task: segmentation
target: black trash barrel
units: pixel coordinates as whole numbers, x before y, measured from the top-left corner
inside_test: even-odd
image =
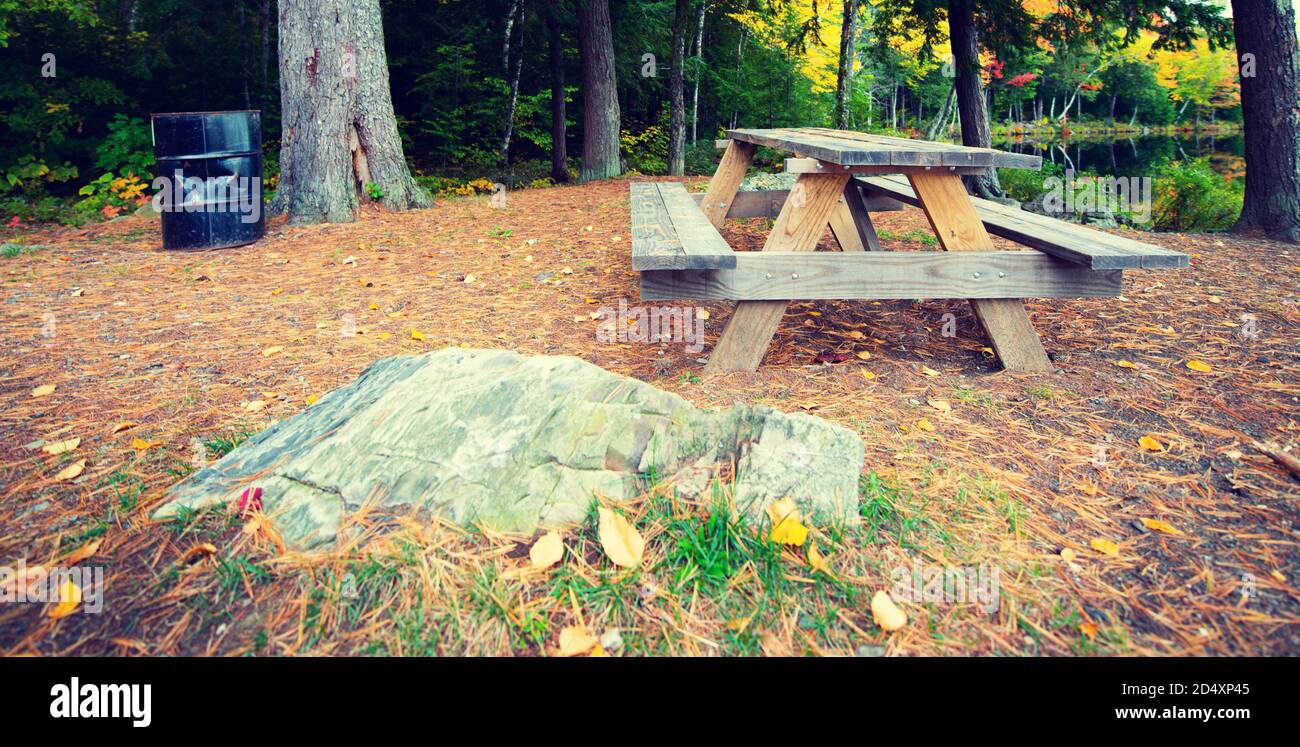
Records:
[[[155,203],[161,210],[164,249],[206,249],[239,246],[255,242],[264,235],[265,226],[262,201],[262,170],[260,110],[241,111],[152,114],[152,130],[156,160]]]

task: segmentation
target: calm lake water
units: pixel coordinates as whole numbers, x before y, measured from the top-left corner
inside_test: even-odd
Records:
[[[1238,179],[1244,179],[1244,146],[1240,133],[1220,137],[1155,135],[1129,138],[1099,139],[1070,138],[1062,141],[1000,140],[994,142],[994,148],[1043,156],[1045,163],[1062,164],[1078,173],[1086,170],[1109,176],[1146,176],[1159,166],[1172,161],[1208,157],[1212,168],[1217,172]]]

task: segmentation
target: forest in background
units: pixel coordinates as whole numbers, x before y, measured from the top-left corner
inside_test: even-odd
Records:
[[[101,0],[0,0],[0,191],[0,212],[15,219],[77,222],[115,216],[145,197],[153,165],[148,119],[149,112],[262,109],[268,190],[276,188],[280,104],[276,4],[268,0]],[[832,126],[961,141],[944,4],[895,0],[855,1],[847,24],[842,0],[611,0],[610,9],[620,123],[621,168],[654,175],[669,172],[670,108],[675,40],[681,42],[686,173],[710,173],[717,158],[712,141],[726,127]],[[405,155],[418,182],[439,195],[464,195],[490,191],[495,181],[517,189],[578,176],[584,122],[578,30],[573,3],[553,0],[385,0],[381,4],[393,103]],[[1105,29],[1080,29],[1050,0],[1002,3],[1033,20],[1035,34],[984,34],[978,63],[993,131],[1055,137],[1072,132],[1231,127],[1242,119],[1234,50],[1190,22],[1173,32],[1187,48],[1159,44],[1170,30],[1117,21]],[[552,87],[565,91],[566,174],[553,169]],[[1212,202],[1240,201],[1240,189],[1204,175],[1188,189],[1213,190]]]

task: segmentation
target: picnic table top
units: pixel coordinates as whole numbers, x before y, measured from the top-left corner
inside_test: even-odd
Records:
[[[751,129],[727,130],[728,137],[734,140],[783,150],[843,166],[935,166],[1020,168],[1038,170],[1043,162],[1040,156],[1012,153],[991,149],[833,129],[808,127],[803,128]]]

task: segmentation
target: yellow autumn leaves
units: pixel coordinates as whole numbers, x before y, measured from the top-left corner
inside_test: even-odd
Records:
[[[614,565],[624,568],[634,568],[639,566],[644,555],[645,539],[625,517],[601,506],[598,510],[598,536],[605,555]],[[555,565],[563,558],[564,550],[563,540],[558,532],[551,530],[534,543],[529,552],[530,564],[534,569],[543,570]]]

